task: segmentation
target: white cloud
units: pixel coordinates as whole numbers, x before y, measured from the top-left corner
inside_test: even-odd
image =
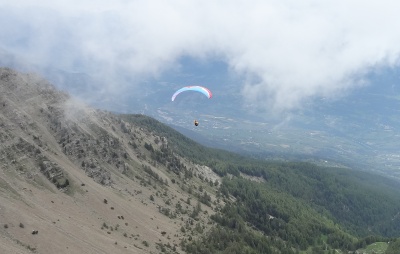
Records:
[[[237,73],[246,77],[247,82],[243,86],[243,93],[248,100],[261,107],[279,110],[299,107],[303,101],[316,96],[332,96],[358,84],[364,73],[377,66],[397,66],[400,52],[400,19],[398,13],[400,6],[398,1],[383,0],[379,1],[338,0],[324,1],[267,0],[239,1],[185,1],[181,0],[117,1],[24,1],[6,1],[0,4],[0,21],[3,26],[0,38],[0,47],[12,52],[22,54],[30,60],[71,70],[82,71],[108,78],[109,89],[114,88],[121,89],[122,82],[112,82],[123,73],[129,73],[131,79],[158,74],[173,67],[180,57],[187,55],[204,59],[211,57],[220,57]]]

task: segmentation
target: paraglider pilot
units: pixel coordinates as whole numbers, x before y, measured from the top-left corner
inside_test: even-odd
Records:
[[[196,120],[194,120],[194,125],[197,126],[198,126],[199,122]]]

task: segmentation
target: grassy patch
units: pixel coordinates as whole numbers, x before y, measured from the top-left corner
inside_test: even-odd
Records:
[[[359,249],[358,251],[362,253],[369,254],[383,254],[385,253],[387,248],[388,248],[388,243],[384,242],[377,242],[369,245],[364,249]]]

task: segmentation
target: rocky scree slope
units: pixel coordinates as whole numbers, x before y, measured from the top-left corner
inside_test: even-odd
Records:
[[[168,147],[168,140],[133,124],[129,124],[112,113],[91,108],[60,91],[36,74],[22,74],[7,68],[0,68],[0,253],[157,253],[161,251],[169,253],[183,253],[179,244],[203,233],[214,223],[208,217],[223,204],[217,204],[215,196],[218,184],[219,177],[208,170],[176,155]]]

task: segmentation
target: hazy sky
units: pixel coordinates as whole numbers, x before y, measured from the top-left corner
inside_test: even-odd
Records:
[[[106,89],[123,89],[124,84],[117,79],[123,74],[132,79],[144,80],[148,77],[162,77],[163,73],[174,70],[182,57],[188,56],[200,61],[219,60],[226,62],[230,69],[244,80],[241,84],[244,98],[260,106],[277,110],[295,108],[314,96],[336,96],[349,89],[363,84],[364,75],[378,67],[391,67],[398,68],[400,48],[400,2],[387,0],[330,0],[322,1],[302,0],[222,0],[218,1],[196,0],[137,0],[91,1],[62,0],[10,1],[0,0],[0,49],[20,55],[33,62],[73,71],[86,72],[92,75],[97,75],[108,81]]]

